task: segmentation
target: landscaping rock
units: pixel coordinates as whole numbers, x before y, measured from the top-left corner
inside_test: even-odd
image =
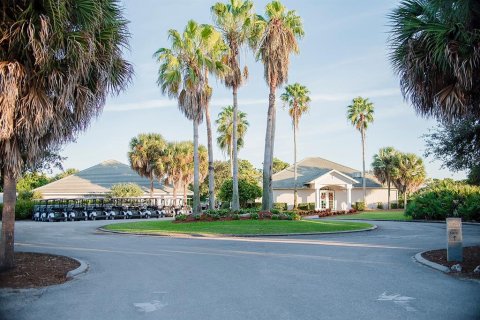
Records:
[[[451,270],[455,272],[461,272],[462,270],[462,266],[460,264],[456,264],[452,266],[451,265]]]
[[[477,274],[480,274],[480,265],[476,267],[473,272]]]

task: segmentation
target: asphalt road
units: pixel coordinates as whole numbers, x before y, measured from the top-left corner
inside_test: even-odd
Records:
[[[23,222],[16,223],[16,250],[52,253],[75,257],[90,264],[87,272],[64,284],[41,289],[0,291],[0,319],[79,319],[83,320],[106,319],[196,319],[220,320],[241,319],[430,319],[480,319],[480,283],[451,277],[417,263],[412,258],[417,252],[445,247],[446,233],[444,224],[393,222],[375,222],[379,227],[376,231],[333,235],[251,238],[176,238],[107,234],[95,231],[104,221],[57,223]],[[464,225],[464,246],[480,244],[480,226]]]

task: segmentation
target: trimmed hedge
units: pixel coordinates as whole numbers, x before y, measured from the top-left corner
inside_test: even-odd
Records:
[[[27,200],[17,199],[15,209],[15,218],[16,220],[20,220],[31,219],[32,217],[33,212],[34,208],[34,202],[30,200]],[[3,209],[3,204],[0,204],[0,218],[1,220]]]
[[[298,204],[298,206],[299,211],[300,210],[309,211],[315,210],[315,203],[302,203]]]
[[[455,210],[460,218],[470,221],[480,221],[480,187],[456,182],[449,179],[437,181],[416,193],[412,198],[406,209],[405,214],[415,219],[438,220],[444,220],[445,218],[454,216]]]

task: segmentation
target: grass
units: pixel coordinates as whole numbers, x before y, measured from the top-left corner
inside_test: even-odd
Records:
[[[163,234],[174,233],[190,234],[229,235],[264,234],[280,234],[303,233],[329,232],[340,231],[347,231],[365,229],[373,225],[366,223],[348,222],[303,220],[299,221],[279,220],[234,220],[232,221],[195,222],[187,223],[173,223],[170,221],[151,221],[113,224],[105,226],[105,229],[117,231],[136,233]]]
[[[338,219],[351,219],[372,220],[381,220],[406,221],[410,221],[413,219],[404,215],[404,211],[396,210],[394,211],[368,211],[350,215],[339,216]]]

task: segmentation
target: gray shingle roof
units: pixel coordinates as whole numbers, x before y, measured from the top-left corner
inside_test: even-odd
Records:
[[[358,181],[358,183],[353,184],[353,187],[362,187],[362,177],[358,176],[353,176],[360,171],[319,157],[308,157],[297,163],[297,186],[300,188],[309,188],[306,184],[327,173],[332,170],[336,170]],[[294,189],[294,169],[293,165],[273,175],[272,180],[273,189]],[[385,187],[372,175],[366,172],[366,188],[380,188]]]
[[[112,186],[119,183],[133,183],[137,184],[148,194],[150,190],[150,183],[149,179],[140,176],[127,165],[115,160],[108,160],[101,163],[59,180],[38,188],[34,189],[44,194],[77,194],[81,195],[98,194],[103,194],[109,192]],[[154,193],[157,195],[164,195],[173,194],[172,188],[159,183],[158,181],[154,181]]]

